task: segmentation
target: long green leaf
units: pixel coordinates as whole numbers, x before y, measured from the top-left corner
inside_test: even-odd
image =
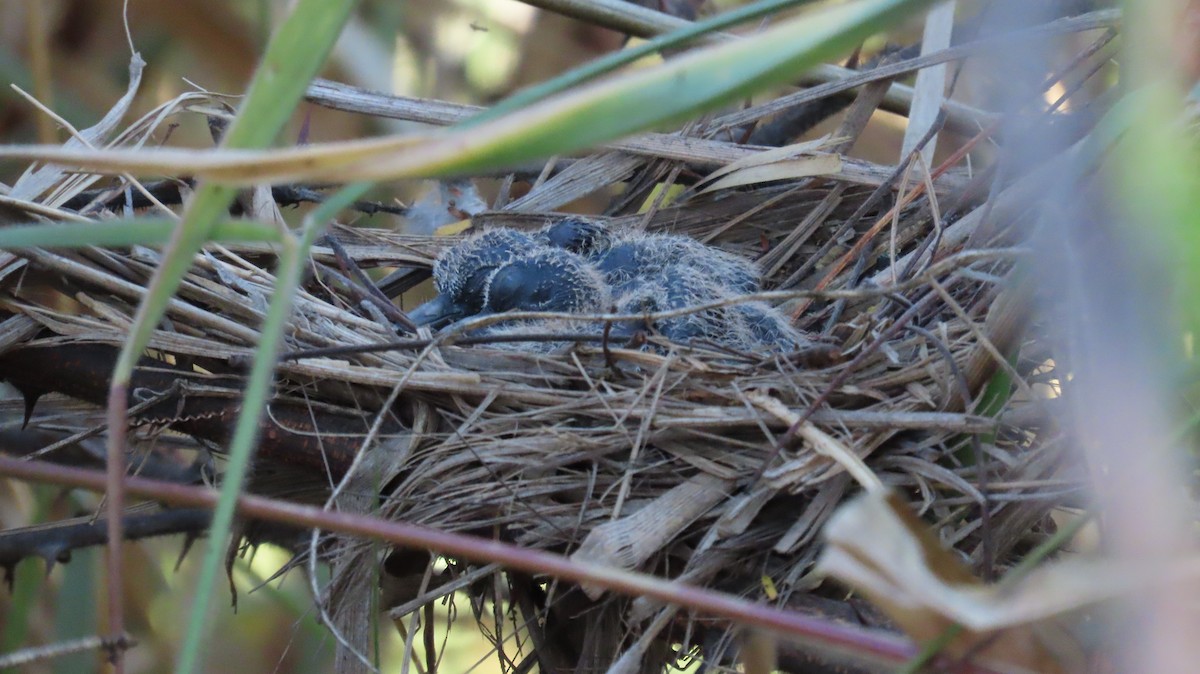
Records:
[[[545,102],[521,113],[478,128],[489,132],[486,142],[472,143],[468,136],[462,158],[430,156],[428,162],[438,172],[470,171],[517,163],[583,148],[681,118],[733,101],[770,86],[791,82],[807,68],[846,51],[874,33],[920,7],[931,4],[930,0],[872,0],[838,5],[793,19],[753,37],[705,49],[669,62],[660,67],[633,73],[626,77],[600,83],[576,94]],[[420,148],[414,148],[412,154],[420,156]]]
[[[372,185],[361,183],[343,188],[307,216],[300,238],[288,237],[281,246],[274,291],[261,331],[261,338],[243,398],[243,412],[239,415],[231,441],[219,499],[213,514],[205,557],[201,566],[186,644],[177,671],[186,673],[192,671],[199,657],[199,648],[203,631],[195,629],[195,625],[203,625],[208,603],[224,553],[238,497],[248,469],[253,450],[258,443],[262,412],[273,393],[274,373],[282,342],[310,249],[328,221],[340,210],[364,194]],[[197,640],[192,644],[193,634]]]
[[[222,146],[230,148],[260,148],[272,143],[300,100],[309,82],[324,62],[343,25],[356,4],[356,0],[300,0],[268,44],[263,61],[257,69],[241,108],[226,133]],[[213,224],[224,215],[236,193],[229,187],[205,183],[200,186],[176,233],[153,280],[145,301],[140,307],[130,340],[124,350],[114,373],[114,381],[127,381],[138,356],[147,343],[190,264],[192,257],[206,241],[211,240]]]
[[[555,94],[566,91],[598,76],[652,54],[688,43],[704,35],[772,14],[791,7],[811,3],[817,0],[761,0],[714,16],[682,28],[646,41],[641,44],[608,54],[558,76],[520,91],[460,125],[466,127],[497,118]]]
[[[241,107],[224,140],[224,147],[263,147],[272,143],[300,100],[309,81],[317,74],[356,4],[356,0],[299,0],[271,39]],[[204,639],[207,611],[231,527],[236,498],[244,483],[257,427],[271,386],[280,340],[299,278],[301,250],[308,251],[302,243],[286,236],[275,290],[237,425],[222,488],[222,495],[211,524],[205,557],[201,566],[188,629],[176,671],[191,674],[198,664]],[[113,377],[114,386],[126,386],[136,362],[200,247],[212,238],[215,224],[224,216],[235,194],[231,187],[202,183],[154,277],[150,290],[140,309],[129,341],[123,350]],[[109,461],[122,454],[110,447]]]
[[[135,151],[71,152],[60,148],[20,147],[0,148],[0,156],[18,156],[78,165],[89,169],[159,174],[187,165],[193,174],[233,184],[302,180],[349,181],[476,173],[503,168],[554,155],[578,151],[726,104],[764,88],[794,82],[804,71],[838,54],[936,0],[861,0],[806,13],[753,37],[702,49],[655,67],[623,74],[541,102],[530,107],[478,125],[420,136],[406,136],[310,146],[286,151],[222,153],[164,149]]]
[[[1195,88],[1189,97],[1187,89],[1195,80],[1191,64],[1181,57],[1177,44],[1161,38],[1177,28],[1180,2],[1123,2],[1128,47],[1123,56],[1122,83],[1129,92],[1101,121],[1101,128],[1112,137],[1122,136],[1113,174],[1115,188],[1128,221],[1137,227],[1127,233],[1129,244],[1140,247],[1153,259],[1161,260],[1175,284],[1171,305],[1179,328],[1194,339],[1200,335],[1200,203],[1200,147],[1195,130]],[[1183,337],[1173,331],[1162,331],[1164,352],[1178,351]]]
[[[148,246],[167,243],[179,222],[166,218],[145,217],[122,219],[91,223],[75,223],[17,226],[3,229],[3,247],[8,250],[34,247],[49,248],[76,248],[90,246],[118,247],[136,245]],[[280,228],[254,221],[237,219],[228,219],[214,223],[209,241],[227,243],[275,243],[281,240]]]

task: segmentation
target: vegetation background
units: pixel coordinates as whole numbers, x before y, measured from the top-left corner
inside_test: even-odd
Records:
[[[523,84],[539,81],[622,45],[623,36],[509,0],[369,0],[360,4],[321,76],[385,92],[486,105]],[[0,81],[22,87],[79,129],[95,123],[124,93],[129,75],[122,0],[5,0],[0,3]],[[285,0],[132,0],[128,5],[129,29],[147,64],[142,86],[129,114],[131,120],[194,86],[235,95],[245,90],[271,33],[289,5]],[[309,587],[302,574],[292,573],[277,581],[265,582],[288,559],[288,553],[266,546],[236,564],[235,582],[240,590],[236,615],[230,608],[213,626],[206,668],[213,672],[326,672],[333,666],[333,641],[314,618]],[[0,592],[0,653],[99,632],[97,606],[104,602],[102,549],[78,551],[69,564],[55,566],[47,575],[44,560],[28,559],[15,569],[14,592]],[[129,672],[165,672],[173,668],[186,623],[187,607],[178,603],[189,595],[201,556],[194,551],[179,561],[183,541],[176,537],[126,546],[128,627],[140,643],[129,655]],[[0,480],[0,530],[92,512],[100,501],[82,494]],[[407,130],[407,124],[302,104],[282,135],[283,142],[344,140]],[[60,143],[65,139],[60,129],[8,86],[0,87],[0,143]],[[446,654],[446,672],[498,671],[488,644],[468,619],[460,621]],[[102,657],[90,651],[34,665],[25,671],[67,673],[99,670]],[[213,146],[208,128],[197,115],[171,130],[170,144],[204,148]],[[411,201],[422,193],[420,181],[398,181],[379,188],[372,198]],[[393,636],[380,646],[384,662],[398,663],[404,642],[395,630],[383,630]],[[0,181],[11,184],[24,169],[25,163],[0,159]],[[377,227],[403,227],[394,216],[380,215],[359,220]],[[228,590],[221,583],[215,604],[229,606]]]
[[[123,17],[127,16],[134,43],[149,65],[131,117],[194,87],[237,95],[245,90],[271,33],[290,4],[284,0],[179,0],[171,2],[103,0],[6,1],[0,4],[0,81],[12,82],[80,128],[94,123],[124,92],[129,57]],[[353,14],[322,76],[381,91],[485,105],[626,44],[620,34],[533,9],[513,0],[364,0]],[[284,552],[264,546],[236,562],[234,580],[240,590],[238,610],[214,622],[205,663],[209,671],[317,672],[331,670],[333,643],[314,618],[308,586],[299,573],[267,580],[287,560]],[[79,551],[69,564],[47,567],[42,560],[27,560],[13,570],[12,592],[0,593],[0,653],[31,645],[104,632],[95,607],[104,602],[103,565],[99,549]],[[128,655],[128,672],[170,671],[186,625],[187,607],[178,604],[194,585],[200,554],[182,556],[180,540],[159,540],[125,546],[125,604],[129,630],[140,642]],[[0,484],[0,529],[92,513],[100,500],[75,492],[2,480]],[[406,125],[302,104],[279,138],[282,145],[360,138],[410,130]],[[13,91],[0,88],[0,144],[61,143],[65,137],[55,124]],[[888,164],[897,161],[904,120],[878,112],[852,152]],[[494,671],[484,638],[458,628],[443,664],[446,672]],[[99,655],[87,652],[36,665],[27,672],[89,672],[101,667]],[[170,130],[172,145],[203,148],[213,145],[208,129],[195,118]],[[417,181],[394,181],[374,189],[372,199],[410,203],[424,187]],[[385,663],[399,662],[402,638],[393,632],[380,647]],[[11,184],[27,163],[0,158],[0,182]],[[973,73],[964,96],[988,96],[988,73]],[[378,227],[405,227],[404,222],[386,214],[357,220]],[[1181,251],[1161,255],[1168,270],[1181,271]],[[660,5],[682,15],[697,9],[689,0]],[[892,40],[915,40],[913,25],[896,26]],[[20,418],[19,396],[5,403],[6,419]],[[731,0],[703,5],[707,13],[739,4]],[[602,201],[572,204],[572,210],[595,211]],[[1194,309],[1177,317],[1186,336]],[[227,589],[219,582],[215,603],[226,604]],[[1186,400],[1186,392],[1172,384],[1168,394]],[[1167,231],[1162,241],[1188,240]],[[1196,287],[1183,270],[1183,288]],[[1078,50],[1080,44],[1063,44],[1064,51]],[[485,196],[496,188],[484,181]],[[298,220],[304,210],[285,214]]]

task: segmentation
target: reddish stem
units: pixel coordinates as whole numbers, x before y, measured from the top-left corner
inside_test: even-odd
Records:
[[[121,644],[125,643],[123,617],[123,555],[125,495],[124,482],[126,466],[124,449],[127,435],[127,386],[114,382],[109,391],[108,410],[108,438],[104,490],[106,494],[107,524],[106,570],[107,588],[107,608],[109,641],[116,645],[108,652],[116,674],[121,674],[124,670]]]
[[[238,512],[244,516],[365,537],[484,563],[496,562],[509,568],[557,577],[568,581],[589,583],[631,596],[645,596],[717,616],[743,625],[759,627],[852,654],[902,665],[917,654],[914,646],[890,634],[836,623],[744,600],[733,596],[643,574],[592,563],[572,560],[562,555],[525,548],[495,540],[437,530],[422,526],[363,515],[331,511],[259,496],[243,495],[238,500]],[[101,491],[106,485],[104,474],[95,471],[0,456],[0,474],[16,478]],[[213,508],[220,494],[211,488],[189,486],[132,476],[124,478],[127,493],[176,505]],[[969,674],[997,674],[994,670],[969,662],[960,671]]]

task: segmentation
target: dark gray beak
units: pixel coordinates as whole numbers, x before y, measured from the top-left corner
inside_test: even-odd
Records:
[[[462,316],[463,310],[453,302],[441,295],[419,306],[407,314],[417,326],[425,326],[438,327],[442,324],[452,321]]]

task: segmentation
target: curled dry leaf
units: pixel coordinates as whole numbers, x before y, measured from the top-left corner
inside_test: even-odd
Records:
[[[145,63],[140,54],[135,52],[131,58],[129,66],[129,80],[126,92],[98,123],[91,127],[80,131],[78,137],[72,137],[65,142],[63,147],[69,150],[84,150],[90,145],[102,145],[108,140],[127,113],[139,88]],[[14,184],[10,193],[10,197],[32,201],[41,196],[57,183],[68,170],[66,166],[52,164],[32,165]]]
[[[942,547],[934,535],[894,493],[866,493],[842,506],[831,518],[826,529],[827,546],[819,561],[819,570],[862,592],[885,611],[894,622],[919,643],[935,639],[957,623],[965,628],[944,648],[947,654],[958,657],[971,656],[1000,671],[1049,673],[1084,671],[1085,652],[1070,630],[1069,613],[1132,588],[1133,571],[1093,561],[1071,560],[1044,567],[1014,584],[984,585],[956,555]]]

